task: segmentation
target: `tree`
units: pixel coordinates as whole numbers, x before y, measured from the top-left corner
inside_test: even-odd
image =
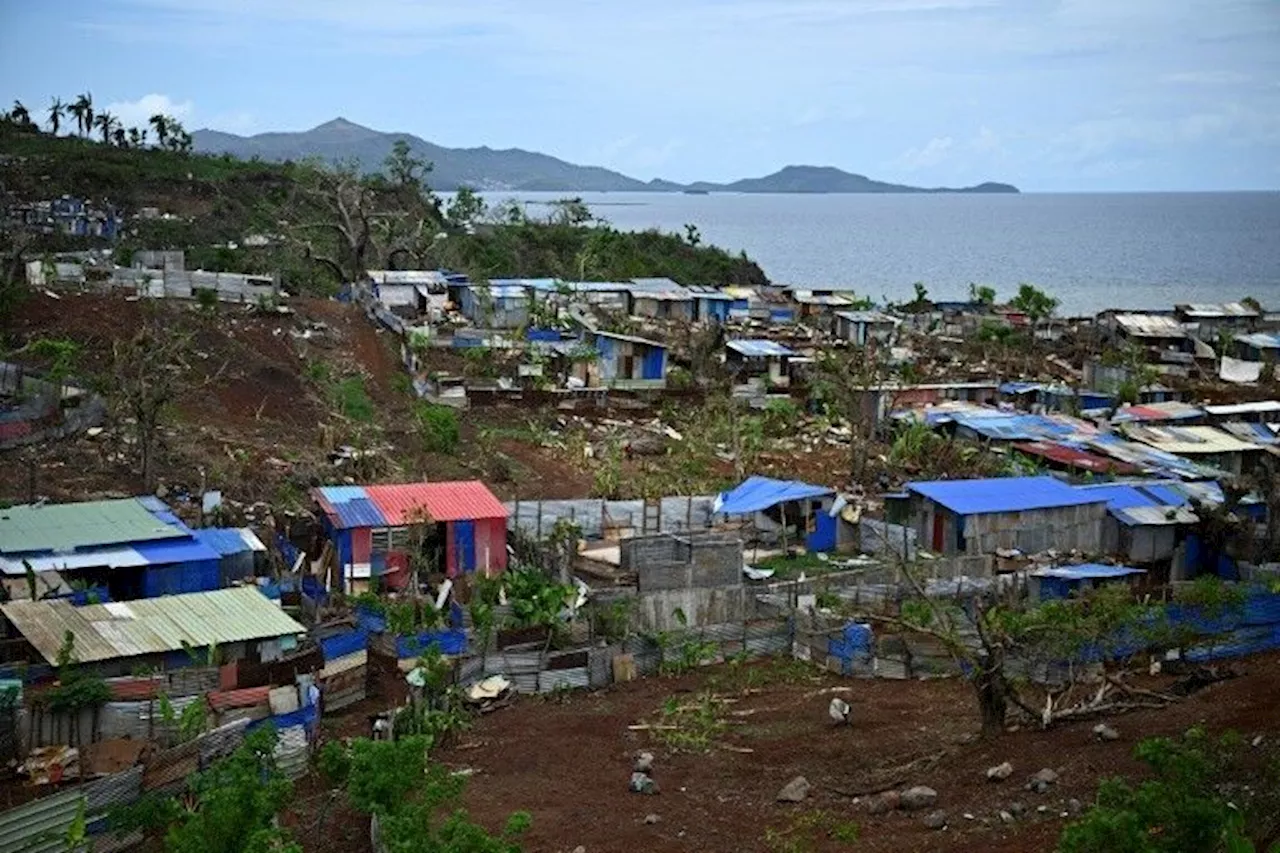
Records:
[[[125,129],[117,123],[112,131],[112,139],[116,147],[123,148],[127,147],[128,143],[128,138]]]
[[[696,225],[691,223],[686,223],[684,227],[685,231],[685,239],[688,244],[695,247],[699,245],[702,240],[700,232]]]
[[[1050,296],[1033,285],[1026,283],[1021,283],[1015,297],[1009,301],[1010,306],[1027,315],[1034,325],[1041,321],[1049,318],[1060,304],[1058,299]]]
[[[95,124],[102,133],[102,139],[104,144],[110,144],[110,135],[116,123],[116,118],[109,113],[104,111],[97,115],[95,119]]]
[[[819,351],[815,365],[814,388],[819,398],[825,402],[828,408],[848,423],[850,430],[850,477],[852,482],[862,483],[866,476],[869,451],[878,415],[879,400],[877,390],[893,374],[880,346],[870,346],[840,349],[829,348]]]
[[[29,112],[25,106],[19,101],[15,99],[13,108],[9,113],[11,121],[18,126],[26,128],[32,125],[32,123]]]
[[[554,225],[575,227],[592,222],[594,217],[586,203],[579,197],[563,198],[549,203],[550,211],[547,218],[548,223]]]
[[[58,97],[54,97],[48,110],[48,123],[52,134],[56,136],[59,132],[66,108]]]
[[[454,229],[465,232],[471,231],[475,223],[485,216],[485,203],[482,197],[469,187],[463,186],[456,191],[453,199],[448,205],[446,215],[446,222]]]
[[[86,92],[79,95],[75,101],[67,108],[76,118],[78,131],[82,136],[87,134],[93,127],[94,113],[92,103],[92,97],[90,93]]]
[[[990,286],[971,283],[969,287],[969,295],[971,300],[986,306],[994,305],[996,298],[996,290]]]
[[[160,316],[160,309],[154,300],[142,299],[142,319],[133,337],[113,343],[107,390],[113,404],[133,435],[132,445],[137,455],[144,490],[151,491],[155,486],[155,464],[161,432],[174,404],[185,395],[212,383],[222,371],[196,386],[182,377],[181,370],[192,350],[192,338],[190,332],[174,328]]]
[[[167,147],[170,126],[168,117],[162,114],[154,114],[149,118],[149,122],[155,133],[160,148]]]
[[[145,146],[147,140],[146,135],[146,130],[135,127],[131,127],[128,131],[128,141],[129,147],[138,148]]]
[[[384,170],[393,186],[419,192],[423,191],[425,176],[434,168],[432,163],[413,156],[409,142],[401,137],[394,143],[391,151],[384,161]]]
[[[1125,584],[1108,584],[1070,599],[1033,603],[1016,587],[991,584],[948,599],[931,595],[915,566],[901,566],[905,597],[896,613],[864,611],[858,617],[933,639],[941,644],[971,684],[980,713],[983,736],[993,737],[1004,731],[1009,711],[1014,707],[1045,728],[1057,721],[1136,707],[1162,707],[1176,700],[1173,696],[1133,686],[1125,680],[1130,659],[1147,651],[1186,643],[1186,624],[1173,625],[1164,609],[1135,599]],[[1027,683],[1021,674],[1038,669],[1051,669],[1060,675],[1055,685],[1039,687]],[[1193,590],[1186,601],[1203,597],[1203,591]]]

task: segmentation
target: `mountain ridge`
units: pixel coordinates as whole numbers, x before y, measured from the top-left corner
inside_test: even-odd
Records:
[[[810,193],[1019,193],[1011,184],[988,182],[969,187],[919,187],[879,181],[831,166],[789,165],[769,175],[723,183],[700,181],[687,184],[656,178],[646,182],[603,167],[570,163],[550,155],[518,148],[496,149],[487,146],[449,149],[408,133],[379,131],[339,117],[301,132],[275,131],[246,136],[205,128],[191,134],[196,151],[275,161],[320,157],[328,161],[355,161],[364,171],[376,171],[395,143],[402,140],[408,143],[413,154],[434,164],[429,180],[434,188],[449,192],[465,185],[481,191],[536,191]]]

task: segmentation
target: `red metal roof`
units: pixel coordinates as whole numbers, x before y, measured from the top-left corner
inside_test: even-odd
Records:
[[[209,706],[212,710],[220,712],[234,708],[251,707],[268,704],[271,686],[262,686],[232,690],[211,692],[206,695]]]
[[[461,481],[394,485],[366,486],[364,490],[369,499],[381,512],[389,526],[398,526],[413,523],[413,510],[425,509],[433,522],[445,522],[491,518],[506,518],[508,514],[505,508],[482,482],[476,481]]]
[[[1123,474],[1136,473],[1138,469],[1132,465],[1058,443],[1039,441],[1013,444],[1014,449],[1073,467],[1099,473],[1110,472]]]

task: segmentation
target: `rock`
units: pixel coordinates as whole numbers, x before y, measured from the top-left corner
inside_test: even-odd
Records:
[[[573,853],[586,853],[586,847],[583,845],[579,845],[573,849]]]
[[[1009,778],[1013,772],[1013,768],[1012,764],[1006,761],[998,765],[988,768],[986,772],[986,777],[989,781],[996,782],[1003,781]]]
[[[1118,731],[1105,723],[1100,723],[1092,729],[1094,735],[1101,741],[1117,741],[1120,737]]]
[[[930,813],[924,817],[923,823],[927,828],[935,830],[943,829],[947,824],[947,816],[945,811],[937,810]]]
[[[1015,817],[1021,817],[1025,812],[1025,806],[1020,802],[1011,802],[1007,810]]]
[[[975,816],[971,813],[964,813],[963,818],[971,821],[975,819]]]
[[[638,773],[650,774],[653,771],[654,757],[651,752],[642,752],[637,755],[634,763],[633,770]]]
[[[648,825],[657,824],[660,820],[660,815],[653,813],[649,813],[644,819],[644,823]]]
[[[650,795],[659,794],[659,789],[657,783],[645,773],[638,772],[634,772],[631,777],[629,788],[632,792]]]
[[[933,789],[926,786],[915,786],[900,793],[899,807],[906,810],[914,811],[923,809],[933,806],[937,800],[937,792]]]
[[[1011,823],[1015,821],[1013,814],[1006,810],[1001,810],[998,814],[1000,820],[1004,823]]]
[[[784,786],[777,794],[776,799],[779,802],[786,802],[799,803],[806,799],[811,787],[809,782],[802,776],[797,776]]]
[[[1027,785],[1027,789],[1037,793],[1043,793],[1058,780],[1059,776],[1056,772],[1049,768],[1045,768],[1031,776]]]
[[[1044,814],[1048,812],[1048,807],[1045,805],[1039,805],[1036,810],[1038,814]]]
[[[1074,797],[1067,802],[1067,809],[1071,814],[1076,815],[1081,813],[1083,809],[1082,802]]]
[[[866,800],[866,808],[869,814],[881,814],[893,811],[899,807],[900,803],[900,794],[896,791],[888,791],[871,797]]]

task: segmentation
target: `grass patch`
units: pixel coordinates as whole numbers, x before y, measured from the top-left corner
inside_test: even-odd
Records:
[[[764,840],[767,848],[773,853],[806,853],[815,849],[817,841],[824,838],[851,845],[859,839],[861,827],[855,821],[839,820],[834,816],[822,810],[814,810],[794,815],[786,826],[766,828]]]
[[[335,408],[340,415],[361,423],[369,423],[374,420],[375,412],[374,404],[365,389],[363,380],[359,377],[351,376],[333,383],[330,387],[330,394]]]
[[[825,559],[829,555],[814,552],[798,554],[795,556],[779,555],[754,563],[757,568],[774,570],[773,580],[796,580],[803,572],[808,578],[840,571],[844,568],[832,560]]]
[[[430,452],[451,454],[456,451],[460,438],[460,429],[457,411],[451,407],[427,402],[419,402],[414,409],[414,415],[424,448]]]
[[[658,719],[651,724],[655,738],[676,752],[709,752],[715,738],[722,733],[726,726],[723,712],[725,700],[706,690],[691,702],[686,696],[673,695],[664,702]]]

